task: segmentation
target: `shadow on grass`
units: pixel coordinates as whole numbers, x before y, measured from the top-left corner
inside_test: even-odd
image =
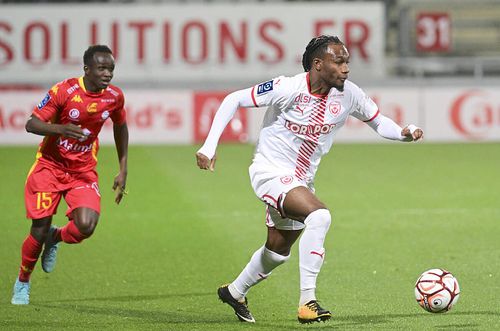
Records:
[[[87,325],[101,326],[125,323],[129,326],[139,327],[149,324],[162,325],[168,329],[168,325],[176,325],[186,327],[190,325],[210,329],[225,329],[238,326],[238,328],[243,327],[228,310],[221,307],[220,314],[211,312],[212,307],[215,302],[215,296],[213,292],[205,292],[203,293],[183,293],[148,295],[129,295],[106,297],[96,297],[56,300],[37,303],[32,306],[36,310],[47,308],[64,310],[71,315],[82,314],[84,318],[92,320]],[[440,314],[429,314],[421,311],[409,314],[392,314],[350,315],[333,316],[332,320],[326,323],[314,324],[315,328],[333,328],[337,327],[351,329],[377,327],[396,327],[401,319],[405,320],[412,319],[426,320],[433,324],[436,329],[448,330],[457,329],[474,329],[483,326],[473,321],[462,323],[445,324],[451,320],[439,320]],[[303,330],[304,326],[286,316],[277,316],[273,318],[269,317],[256,321],[259,329],[263,328],[271,330]],[[455,311],[447,314],[464,317],[487,317],[496,318],[500,317],[500,312],[494,311]],[[129,302],[136,305],[155,300],[165,300],[174,303],[174,310],[172,306],[162,307],[160,303],[153,306],[143,305],[139,308],[123,307]],[[185,304],[186,298],[198,302],[200,307],[196,307],[196,303]],[[18,326],[23,325],[24,321],[16,321]],[[35,321],[30,321],[32,327]],[[75,316],[74,321],[80,320]],[[97,306],[92,306],[93,302]],[[444,325],[439,325],[440,321]]]
[[[44,300],[43,303],[60,303],[83,302],[134,302],[141,301],[160,300],[164,299],[187,298],[197,297],[212,296],[216,296],[215,292],[208,292],[204,293],[189,293],[161,294],[139,295],[128,295],[108,297],[99,297],[77,298],[54,300]]]
[[[444,316],[441,314],[428,314],[420,312],[412,314],[390,314],[368,315],[333,316],[331,320],[324,323],[316,323],[309,325],[299,325],[301,324],[289,325],[290,321],[280,321],[283,323],[261,322],[257,323],[259,327],[265,327],[271,330],[276,330],[280,329],[287,330],[303,330],[308,328],[319,329],[369,329],[375,327],[382,328],[386,327],[391,329],[398,328],[398,319],[418,319],[427,318],[432,319],[431,323],[438,324],[439,320],[434,317]],[[473,322],[436,325],[432,327],[438,330],[471,330],[479,328],[485,328],[484,324],[477,323]],[[454,312],[453,315],[466,316],[490,316],[496,318],[500,316],[500,312],[494,311],[472,311],[470,312]]]
[[[131,324],[139,325],[144,323],[165,324],[204,324],[223,323],[228,321],[224,316],[220,316],[200,313],[187,306],[181,299],[188,298],[208,302],[213,301],[204,299],[202,297],[215,296],[214,292],[208,293],[185,293],[146,295],[128,295],[108,297],[96,297],[54,300],[33,303],[29,305],[36,310],[45,309],[59,309],[64,310],[71,314],[82,314],[95,319],[96,325],[102,325],[104,316],[104,321],[109,321],[106,317],[113,318],[116,325],[116,318]],[[157,305],[149,309],[147,305],[140,309],[128,308],[121,305],[100,305],[99,303],[121,302],[141,303],[155,300],[170,300],[173,302],[179,301],[179,308],[175,309],[163,309]],[[99,306],[90,306],[95,303]],[[30,321],[31,327],[34,321]]]

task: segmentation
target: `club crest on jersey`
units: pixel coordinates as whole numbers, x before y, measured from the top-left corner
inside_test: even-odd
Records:
[[[292,183],[293,181],[293,177],[289,175],[285,176],[284,176],[280,178],[280,180],[283,184],[287,185]]]
[[[72,119],[78,119],[80,115],[80,113],[78,109],[74,108],[69,111],[69,117]]]
[[[107,111],[105,111],[101,114],[101,118],[104,120],[106,120],[109,116],[110,115],[109,111],[105,110]]]
[[[43,100],[37,105],[37,107],[39,110],[45,106],[49,101],[51,98],[49,93],[47,93]]]
[[[273,90],[273,80],[272,80],[265,82],[258,85],[257,88],[257,95],[261,95]]]
[[[333,102],[329,104],[328,108],[330,112],[332,115],[337,116],[339,113],[341,109],[341,104],[338,102]]]

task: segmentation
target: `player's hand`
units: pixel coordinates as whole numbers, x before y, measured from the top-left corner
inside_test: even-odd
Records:
[[[197,164],[200,169],[214,171],[215,167],[216,160],[217,158],[216,153],[212,159],[210,159],[206,156],[205,155],[200,153],[196,153]]]
[[[401,135],[406,137],[409,141],[417,141],[421,139],[423,139],[423,130],[419,128],[414,125],[411,124],[407,126],[401,131]]]
[[[126,174],[125,174],[121,172],[114,178],[113,190],[115,191],[115,204],[119,204],[124,196],[128,194],[128,192],[126,189]]]
[[[62,136],[84,141],[90,133],[90,131],[81,128],[81,127],[71,123],[67,124],[65,124],[60,126],[60,133]]]

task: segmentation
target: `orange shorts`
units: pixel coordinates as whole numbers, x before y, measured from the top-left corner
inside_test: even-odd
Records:
[[[25,186],[25,198],[26,216],[30,219],[38,219],[54,215],[63,196],[68,206],[66,214],[68,217],[73,210],[80,207],[84,207],[91,208],[100,214],[100,202],[101,196],[99,191],[97,174],[94,170],[81,173],[68,173],[62,170],[40,162],[37,162],[28,176]]]

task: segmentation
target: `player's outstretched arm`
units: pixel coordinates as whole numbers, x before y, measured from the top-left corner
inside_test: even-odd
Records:
[[[25,127],[26,131],[35,134],[44,136],[51,135],[59,135],[80,140],[84,140],[87,136],[80,126],[72,124],[54,124],[45,122],[36,117],[32,115],[26,123]]]
[[[253,106],[253,102],[251,98],[251,88],[240,90],[232,93],[226,96],[220,106],[214,118],[208,135],[203,146],[196,153],[197,164],[200,169],[213,171],[215,169],[216,155],[216,150],[221,134],[240,106],[241,107],[249,107]]]
[[[118,174],[114,177],[113,189],[116,192],[115,201],[118,205],[121,201],[123,196],[127,194],[126,188],[126,184],[128,168],[127,161],[128,163],[128,143],[129,137],[127,124],[125,123],[119,125],[114,125],[113,128],[114,137],[116,150],[117,152],[120,170]]]

